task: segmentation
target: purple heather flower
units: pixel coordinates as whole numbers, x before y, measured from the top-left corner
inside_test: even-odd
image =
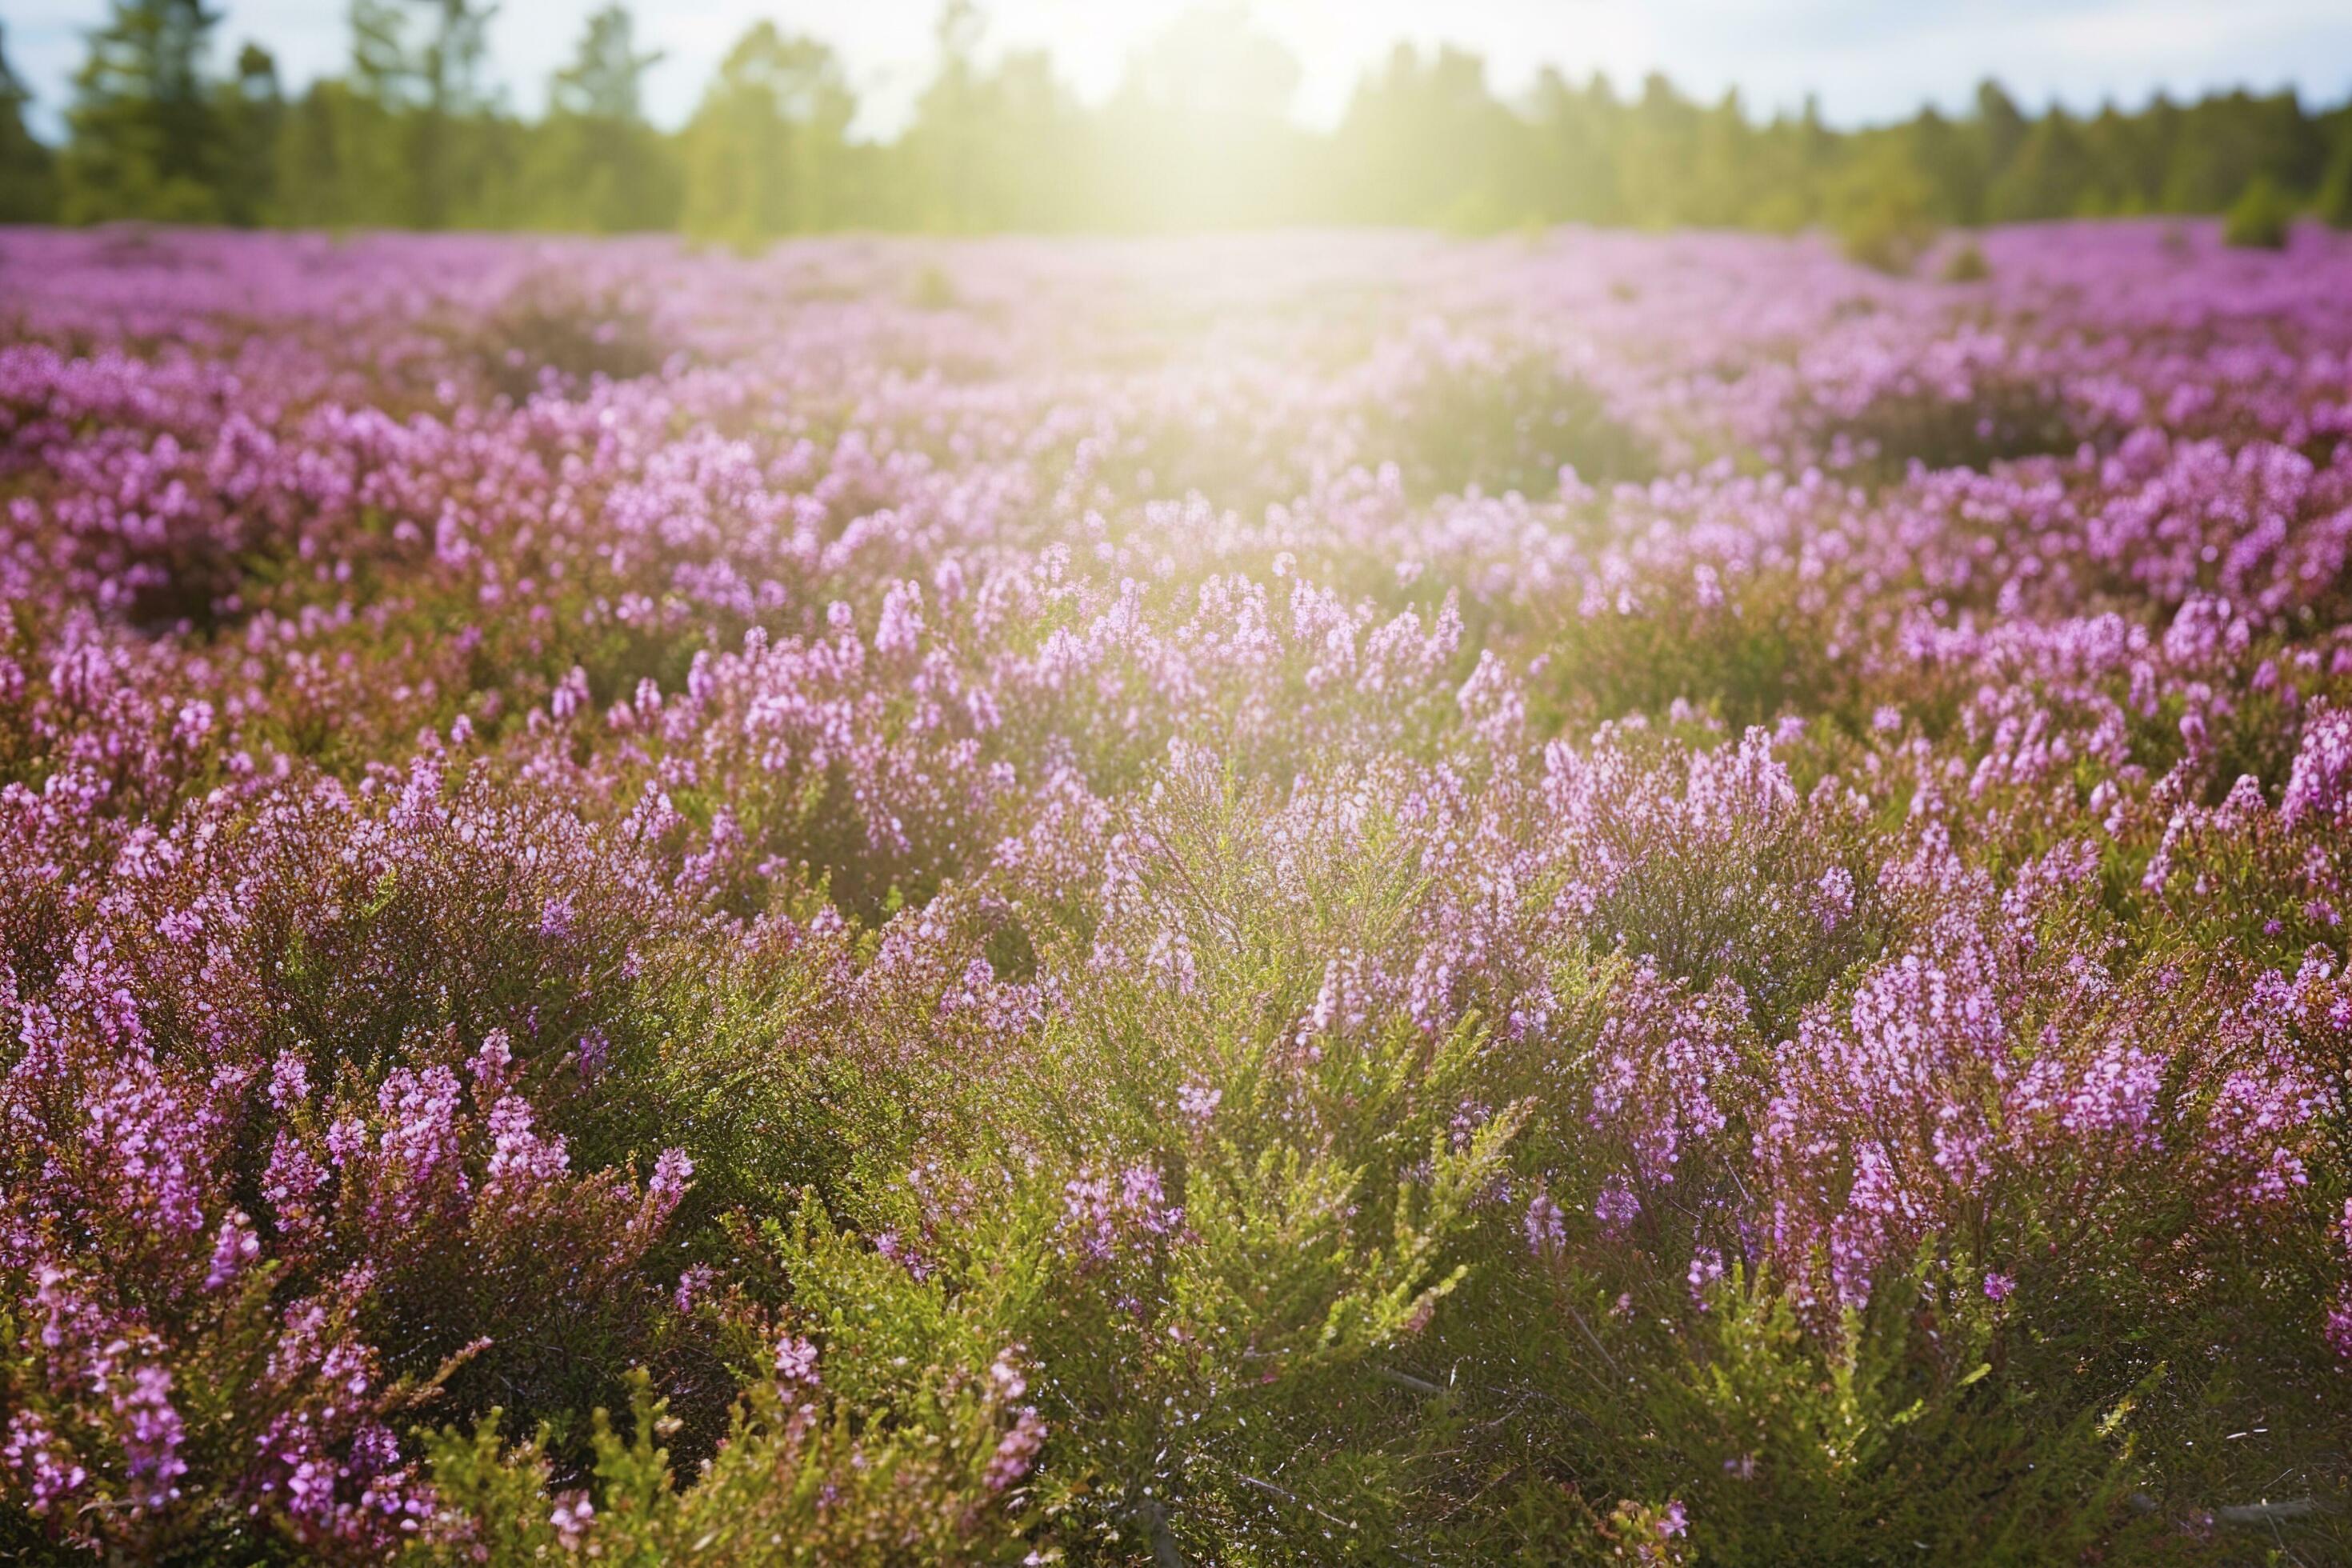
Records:
[[[818,1368],[818,1350],[809,1340],[787,1334],[778,1343],[775,1357],[775,1367],[779,1381],[786,1385],[812,1389],[819,1385],[821,1379]]]

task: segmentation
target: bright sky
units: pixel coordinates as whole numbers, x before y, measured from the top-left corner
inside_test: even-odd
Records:
[[[1927,101],[1960,109],[1979,79],[1995,74],[2029,105],[2054,98],[2084,109],[2109,96],[2135,104],[2160,87],[2188,97],[2210,87],[2297,85],[2309,102],[2338,102],[2352,93],[2352,4],[2345,0],[1254,0],[1256,25],[1291,47],[1305,68],[1297,111],[1317,124],[1336,119],[1357,76],[1399,39],[1455,42],[1485,55],[1495,87],[1515,90],[1548,61],[1578,77],[1603,68],[1624,89],[1655,68],[1706,97],[1737,84],[1754,110],[1794,106],[1814,89],[1833,123],[1898,118]],[[860,125],[868,132],[894,131],[932,66],[935,0],[640,0],[640,33],[669,54],[651,79],[649,110],[665,124],[682,121],[728,43],[761,17],[829,40],[845,58],[865,105]],[[1066,81],[1090,99],[1112,90],[1130,53],[1188,7],[1189,0],[984,0],[990,47],[1049,46]],[[52,134],[88,30],[106,15],[108,0],[4,0],[7,54],[37,95],[36,127]],[[248,36],[268,44],[291,84],[341,68],[348,50],[343,5],[336,0],[220,0],[224,59]],[[496,61],[516,107],[536,111],[548,74],[570,55],[584,16],[603,0],[507,0],[493,28]]]

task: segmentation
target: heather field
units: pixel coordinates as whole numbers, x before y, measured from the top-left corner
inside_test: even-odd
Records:
[[[803,239],[749,258],[673,242],[0,229],[0,1560],[199,1563],[2307,1563],[2352,1556],[2352,237],[2305,226],[2282,252],[2234,250],[2200,219],[1992,229],[1889,279],[1813,238],[1559,232],[1478,240],[1373,233],[1123,241]]]

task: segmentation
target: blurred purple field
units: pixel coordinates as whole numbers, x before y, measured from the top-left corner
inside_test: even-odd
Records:
[[[2305,226],[2282,252],[2225,248],[2214,224],[2151,220],[1987,230],[1948,281],[1885,278],[1813,239],[1558,232],[1477,241],[1393,233],[1124,241],[799,240],[754,258],[646,242],[0,229],[0,1556],[71,1547],[140,1562],[1726,1563],[2345,1561],[2352,1454],[2352,237]]]

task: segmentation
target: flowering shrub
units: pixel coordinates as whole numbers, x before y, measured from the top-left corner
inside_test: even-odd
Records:
[[[761,258],[492,238],[0,236],[0,1552],[155,1562],[1462,1563],[2328,1562],[2352,1555],[2352,247],[2315,235],[2288,259],[2227,251],[2209,229],[2126,224],[1990,233],[1968,289],[1857,270],[1812,241],[1581,235],[1484,244],[1367,236],[1136,247],[793,244]]]

